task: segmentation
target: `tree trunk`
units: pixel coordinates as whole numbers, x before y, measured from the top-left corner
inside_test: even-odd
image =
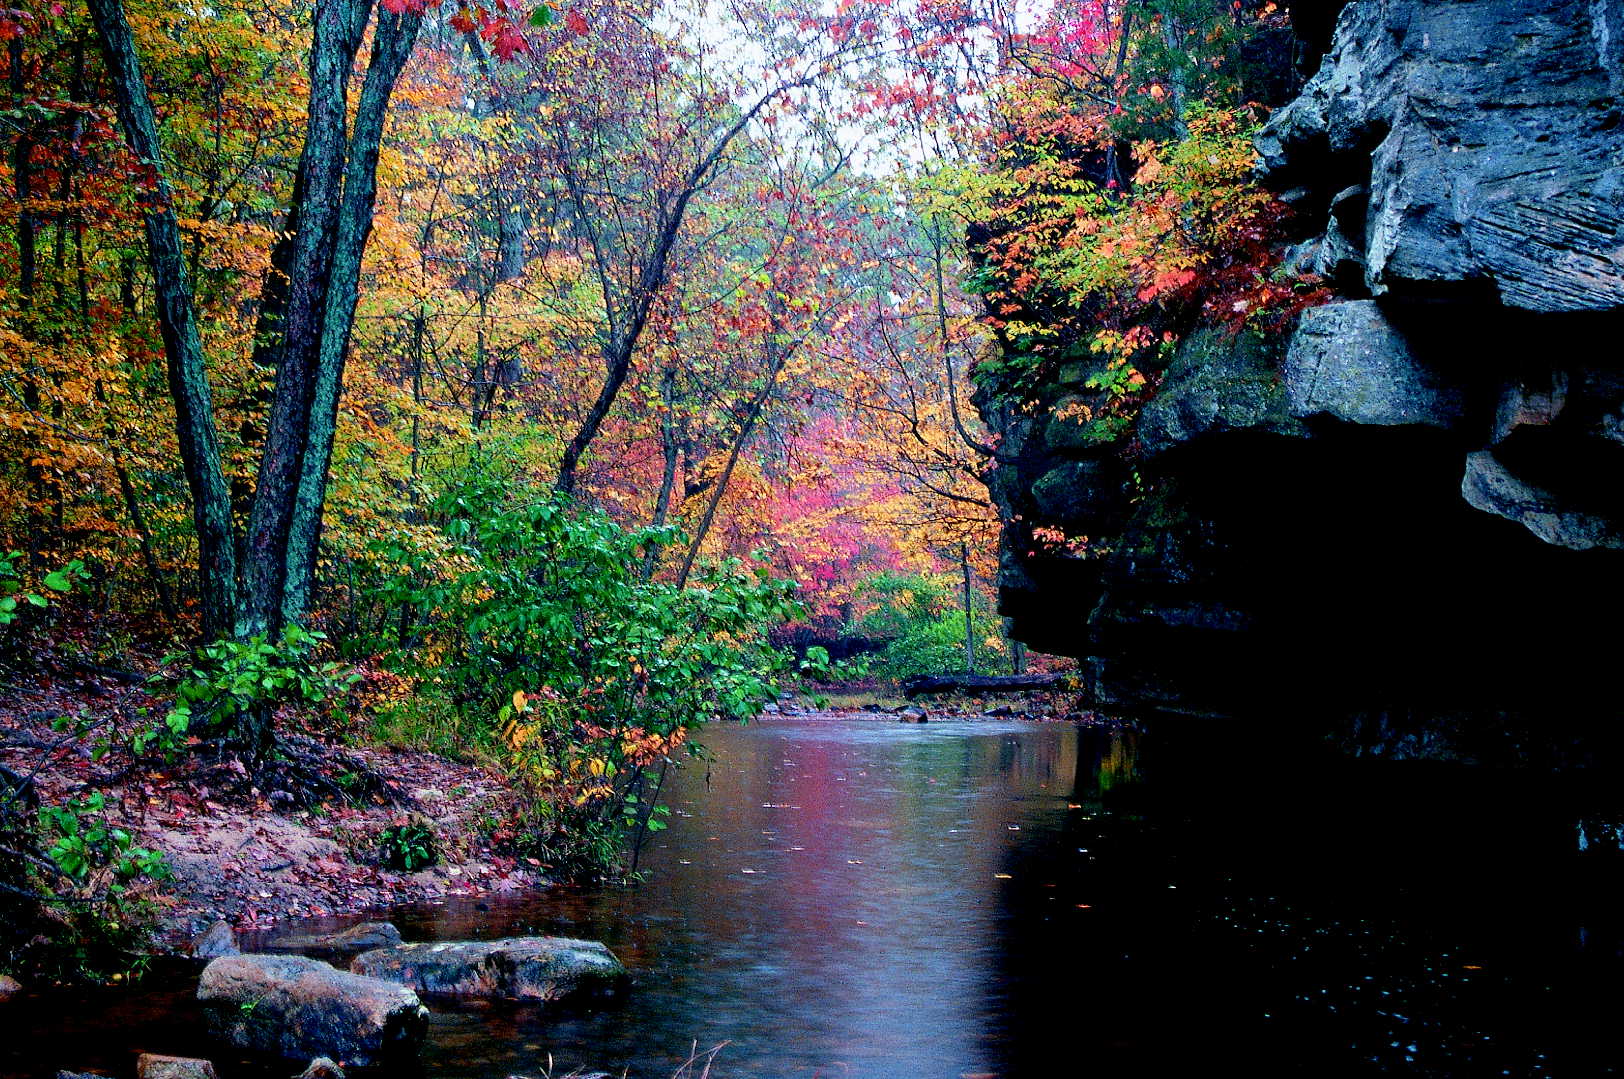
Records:
[[[355,118],[344,178],[344,197],[332,259],[312,396],[308,443],[302,460],[287,546],[287,570],[281,611],[284,621],[298,622],[305,616],[310,603],[343,375],[357,303],[362,259],[372,223],[376,191],[376,170],[390,96],[415,44],[422,20],[421,13],[410,11],[400,14],[380,9],[374,33],[374,43]]]
[[[966,543],[960,543],[961,566],[963,579],[963,604],[966,621],[965,638],[966,671],[973,673],[976,671],[972,591],[972,576]]]
[[[267,348],[277,371],[246,544],[247,633],[272,634],[280,629],[289,566],[287,559],[298,487],[308,444],[324,312],[329,297],[345,172],[348,87],[371,0],[317,0],[310,60],[310,90],[306,132],[290,219],[297,222],[290,262],[287,304],[277,345]]]
[[[174,403],[181,458],[192,500],[198,543],[203,636],[212,639],[237,630],[237,569],[230,514],[230,497],[224,474],[189,277],[172,204],[172,193],[163,171],[154,111],[121,0],[89,0],[89,8],[102,46],[120,120],[130,150],[148,173],[144,219],[161,333],[165,345],[170,393]]]
[[[933,676],[925,675],[913,676],[903,681],[904,695],[912,700],[922,695],[959,691],[969,691],[981,694],[994,693],[1013,693],[1052,688],[1062,685],[1067,675],[1058,673],[1010,676],[997,676],[965,674]]]

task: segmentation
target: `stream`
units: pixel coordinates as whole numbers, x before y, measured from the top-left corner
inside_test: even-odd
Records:
[[[1563,784],[1484,770],[1321,760],[1288,738],[1208,723],[1148,734],[988,718],[899,725],[891,716],[807,714],[706,731],[713,761],[691,761],[666,784],[672,827],[651,837],[639,887],[560,890],[521,899],[449,902],[382,912],[412,941],[548,933],[603,939],[634,972],[624,1001],[599,1010],[436,1006],[421,1069],[434,1079],[498,1079],[583,1068],[648,1079],[671,1076],[691,1050],[721,1046],[713,1077],[947,1079],[1156,1074],[1192,1068],[1271,1074],[1585,1075],[1610,1073],[1624,1058],[1612,1030],[1624,1002],[1624,896],[1616,860],[1578,857]],[[127,1073],[136,1049],[209,1056],[186,981],[160,974],[138,989],[42,994],[0,1012],[0,1074],[52,1076],[59,1066]],[[287,934],[346,924],[351,919],[287,925]],[[217,1057],[223,1077],[252,1073]]]

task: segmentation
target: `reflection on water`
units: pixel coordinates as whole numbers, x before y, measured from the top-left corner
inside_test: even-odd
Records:
[[[1590,1074],[1624,1060],[1609,1035],[1623,998],[1620,890],[1608,864],[1575,860],[1560,787],[1533,790],[1527,777],[1408,768],[1385,772],[1306,764],[1301,747],[1283,747],[1280,759],[1222,728],[1202,728],[1158,741],[1122,733],[1012,722],[895,723],[879,718],[785,717],[710,733],[714,764],[692,763],[669,785],[674,820],[643,858],[649,880],[638,888],[566,891],[521,901],[432,906],[390,913],[410,940],[559,932],[605,940],[633,969],[637,984],[620,1007],[550,1013],[526,1007],[438,1008],[422,1065],[429,1076],[489,1079],[583,1066],[650,1079],[670,1074],[691,1048],[725,1043],[718,1076],[917,1079],[1159,1073],[1192,1066],[1254,1073]],[[184,993],[164,991],[34,1000],[0,1013],[0,1023],[39,1024],[47,1039],[0,1039],[0,1072],[89,1065],[127,1071],[131,1049],[202,1050]]]

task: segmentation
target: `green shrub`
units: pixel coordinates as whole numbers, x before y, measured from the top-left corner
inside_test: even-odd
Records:
[[[380,609],[416,612],[410,628],[396,618],[379,624],[369,644],[429,693],[454,701],[475,740],[498,748],[526,791],[521,843],[561,876],[602,871],[627,844],[653,826],[658,777],[693,729],[714,718],[746,719],[775,696],[774,677],[786,660],[766,639],[767,629],[798,611],[792,584],[733,562],[703,572],[686,588],[644,574],[647,549],[675,547],[681,539],[673,529],[625,530],[601,512],[560,499],[524,500],[521,485],[486,462],[460,476],[434,505],[434,516],[451,545],[446,553],[388,537],[373,546],[376,565],[394,568],[378,574],[364,600]]]
[[[438,844],[432,828],[427,819],[415,814],[384,829],[379,836],[379,849],[383,862],[391,868],[411,872],[433,865],[439,860]]]
[[[176,653],[164,658],[166,669],[185,659],[189,665],[177,684],[175,704],[160,721],[139,731],[131,740],[132,751],[138,755],[153,749],[172,754],[184,747],[190,739],[227,738],[258,753],[265,749],[270,716],[283,706],[315,707],[341,694],[358,677],[336,662],[318,662],[314,656],[325,635],[289,625],[275,643],[258,636],[245,641],[222,640],[188,653]],[[171,676],[166,672],[154,676],[154,682]]]

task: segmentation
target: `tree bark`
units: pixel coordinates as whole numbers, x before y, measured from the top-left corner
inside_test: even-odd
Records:
[[[296,224],[289,267],[288,295],[277,344],[266,347],[277,372],[246,543],[247,632],[272,634],[280,629],[289,564],[287,557],[299,484],[312,420],[313,391],[343,196],[349,82],[371,0],[317,0],[310,60],[310,87],[306,133],[290,220]]]
[[[283,621],[302,621],[310,603],[343,375],[357,303],[362,257],[371,230],[376,192],[376,170],[390,96],[412,50],[421,26],[422,13],[410,11],[400,14],[380,9],[374,33],[374,43],[354,122],[344,176],[344,196],[337,227],[321,329],[310,412],[309,435],[300,469],[287,546],[287,569],[281,608]]]
[[[193,517],[198,540],[202,630],[205,638],[215,638],[236,632],[238,607],[237,569],[230,514],[230,496],[224,474],[189,277],[172,204],[172,192],[163,172],[154,110],[121,0],[89,0],[89,7],[102,47],[120,121],[130,150],[148,173],[143,214],[161,333],[165,347],[170,392],[176,412],[177,431],[183,467],[193,502]]]

